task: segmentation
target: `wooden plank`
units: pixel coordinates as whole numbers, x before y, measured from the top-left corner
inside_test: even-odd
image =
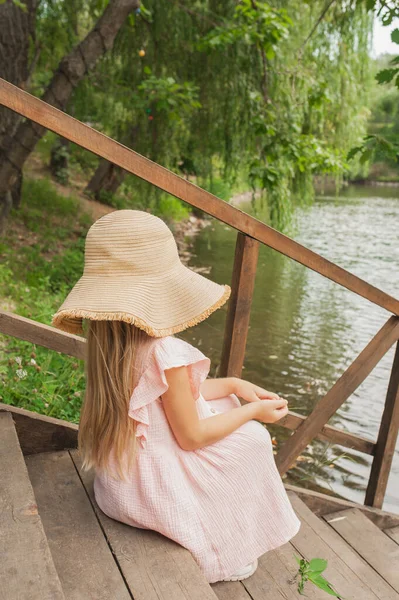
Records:
[[[0,78],[0,103],[67,139],[121,167],[131,173],[231,226],[236,229],[265,244],[363,297],[393,313],[399,315],[399,301],[396,299],[274,229],[161,166],[155,163],[37,98]]]
[[[85,359],[85,354],[86,342],[84,338],[79,336],[63,332],[55,328],[15,314],[0,310],[0,333],[21,339],[80,359]]]
[[[82,481],[122,572],[135,600],[202,600],[216,600],[217,597],[205,579],[189,551],[170,539],[154,531],[135,528],[109,518],[100,510],[94,499],[93,484],[93,473],[81,472],[81,462],[77,451],[70,451],[71,456],[78,470]]]
[[[399,545],[399,526],[397,526],[395,527],[389,528],[384,530],[384,533],[387,535]]]
[[[218,599],[221,600],[253,600],[246,590],[242,583],[243,582],[218,582],[210,584]]]
[[[399,546],[383,532],[378,529],[370,520],[357,509],[348,509],[333,514],[324,516],[324,518],[360,556],[362,556],[399,594]]]
[[[0,413],[0,577],[0,596],[6,600],[63,600],[64,596],[38,512],[37,506],[11,416],[7,413]]]
[[[399,514],[387,512],[380,509],[363,505],[330,495],[325,494],[285,483],[284,485],[287,491],[294,492],[310,509],[316,516],[321,516],[348,508],[357,508],[380,529],[394,528],[399,526]]]
[[[290,500],[301,522],[301,527],[298,533],[291,541],[292,545],[309,560],[316,557],[325,559],[329,562],[325,573],[326,577],[342,596],[346,600],[398,600],[398,596],[389,584],[335,531],[325,522],[313,514],[307,506],[292,492],[288,492]],[[324,593],[321,598],[325,597]]]
[[[375,447],[375,442],[363,437],[347,432],[326,424],[316,436],[317,439],[340,445],[366,454],[373,455]],[[286,417],[285,417],[273,425],[280,426],[293,430],[298,429],[303,422],[307,419],[307,417],[291,411],[289,411]]]
[[[399,342],[396,349],[383,413],[376,445],[375,452],[365,497],[365,504],[380,508],[382,507],[398,436],[399,426]]]
[[[276,456],[276,461],[280,474],[285,473],[291,466],[297,457],[321,430],[346,399],[355,391],[399,337],[399,319],[391,316],[388,320],[324,397],[318,403],[312,412],[285,443]]]
[[[231,287],[231,294],[226,321],[219,377],[241,377],[244,360],[245,352],[252,300],[259,250],[259,242],[239,232],[237,237]]]
[[[299,554],[292,545],[288,543],[273,551],[268,552],[259,558],[259,565],[257,570],[253,576],[242,582],[243,585],[249,593],[252,600],[299,600],[303,598],[297,590],[297,584],[293,579],[298,570],[298,566],[294,556]],[[312,600],[322,600],[325,595],[311,584],[307,583],[305,589],[306,597]]]
[[[65,452],[38,454],[25,458],[50,548],[62,585],[67,600],[84,600],[91,598],[98,600],[130,600],[131,596],[120,573],[71,458],[66,450]]]
[[[0,403],[0,412],[5,411],[10,413],[14,420],[21,448],[24,455],[68,449],[77,447],[78,439],[78,425],[62,420],[53,418],[20,408],[5,404]]]

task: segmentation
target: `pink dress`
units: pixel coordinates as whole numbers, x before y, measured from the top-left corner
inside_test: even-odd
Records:
[[[251,420],[220,441],[193,451],[183,450],[178,444],[167,420],[160,396],[168,389],[164,370],[187,364],[199,418],[203,419],[239,406],[240,402],[234,395],[210,401],[205,400],[198,389],[209,373],[210,360],[194,347],[180,339],[169,336],[155,342],[145,369],[131,397],[129,416],[137,421],[136,435],[139,439],[135,469],[128,481],[117,480],[110,474],[97,471],[94,483],[96,501],[104,513],[112,518],[136,527],[155,530],[172,539],[189,550],[209,583],[220,581],[267,552],[286,543],[299,531],[300,523],[293,510],[275,464],[269,431],[259,422]]]

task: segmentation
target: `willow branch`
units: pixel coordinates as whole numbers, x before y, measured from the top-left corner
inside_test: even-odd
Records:
[[[301,53],[308,42],[315,32],[320,23],[324,18],[326,14],[331,7],[336,1],[337,0],[329,0],[323,9],[312,29],[307,37],[303,43],[301,47],[300,51]]]

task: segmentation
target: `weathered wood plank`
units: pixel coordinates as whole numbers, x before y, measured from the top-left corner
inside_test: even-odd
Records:
[[[399,546],[391,539],[381,531],[364,515],[357,509],[348,509],[343,511],[324,516],[324,518],[360,556],[362,556],[399,594]]]
[[[387,535],[399,545],[399,526],[397,526],[395,527],[389,528],[384,530],[384,533]]]
[[[65,452],[38,454],[25,458],[50,548],[62,585],[66,600],[86,600],[90,598],[98,600],[131,600],[131,596],[120,573],[71,458],[66,450]]]
[[[380,529],[393,528],[399,526],[399,514],[390,513],[377,508],[366,506],[330,495],[284,483],[286,490],[293,492],[308,506],[315,515],[321,516],[348,508],[357,508]]]
[[[0,333],[21,339],[80,359],[85,359],[85,353],[86,343],[85,338],[64,332],[52,327],[15,314],[0,310]]]
[[[292,545],[304,556],[309,560],[316,557],[327,559],[328,566],[324,574],[328,580],[346,600],[398,600],[397,594],[387,582],[335,531],[325,522],[313,514],[309,508],[292,492],[288,492],[293,507],[301,521],[301,527],[298,533],[291,541]],[[320,597],[324,598],[325,594]]]
[[[365,497],[365,504],[381,508],[383,503],[398,436],[399,426],[399,342],[396,347],[396,349],[383,413],[380,425],[379,432],[376,444],[375,452]]]
[[[348,397],[355,391],[399,337],[399,319],[391,316],[388,320],[324,397],[320,400],[311,414],[283,445],[276,456],[276,463],[281,474],[285,473],[291,466],[297,457],[318,433]]]
[[[93,489],[93,474],[81,471],[81,461],[76,450],[70,453],[101,524],[118,562],[122,572],[135,600],[202,600],[216,600],[217,597],[203,576],[197,564],[190,553],[184,548],[173,541],[154,531],[135,528],[109,518],[101,511],[95,501]]]
[[[242,583],[244,582],[218,582],[210,584],[212,588],[219,600],[253,600],[246,590]]]
[[[267,245],[376,304],[399,316],[399,301],[382,291],[260,221],[223,201],[206,191],[95,130],[4,80],[0,78],[0,103],[67,139],[106,159],[176,197],[198,208],[224,222],[234,228]]]
[[[11,416],[7,413],[0,413],[0,577],[0,596],[6,600],[63,600],[64,596],[38,512],[37,506]]]
[[[14,420],[21,448],[24,455],[68,449],[77,447],[78,425],[62,420],[53,418],[20,408],[5,404],[0,403],[0,412],[5,411],[11,414]]]
[[[254,285],[259,251],[259,242],[239,232],[237,236],[235,255],[231,286],[231,294],[226,321],[219,377],[240,377],[243,367]]]

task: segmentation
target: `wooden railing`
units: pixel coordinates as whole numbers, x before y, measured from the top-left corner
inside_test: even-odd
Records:
[[[320,400],[311,414],[307,417],[291,412],[278,424],[294,431],[275,457],[281,475],[287,471],[313,438],[323,439],[374,456],[365,501],[369,505],[381,508],[386,489],[399,428],[399,301],[262,222],[232,206],[206,191],[95,130],[5,81],[0,79],[0,103],[16,112],[158,187],[238,230],[232,281],[232,293],[229,305],[222,354],[220,376],[240,376],[244,359],[251,304],[260,242],[272,248],[385,309],[393,314],[325,396]],[[397,342],[397,346],[378,438],[375,442],[328,425],[329,420],[342,404],[357,388],[386,353]],[[82,359],[85,355],[85,340],[31,320],[5,312],[0,312],[0,332]]]

